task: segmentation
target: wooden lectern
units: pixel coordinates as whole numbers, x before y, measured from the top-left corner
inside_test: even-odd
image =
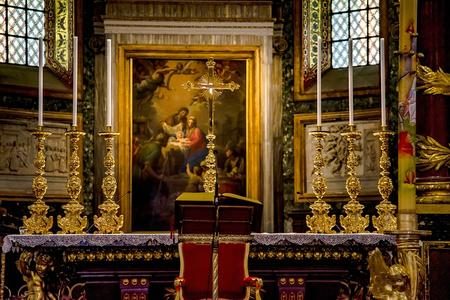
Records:
[[[222,299],[247,300],[250,298],[250,290],[254,289],[255,299],[259,299],[259,292],[262,286],[262,279],[248,276],[248,260],[250,235],[251,231],[260,231],[262,206],[260,202],[244,197],[232,194],[220,194],[216,200],[214,193],[182,193],[175,202],[176,215],[179,237],[180,273],[174,283],[177,300]]]
[[[176,200],[175,204],[176,220],[179,234],[213,234],[217,229],[219,235],[248,235],[252,232],[260,232],[261,223],[262,205],[260,201],[230,193],[219,194],[217,203],[215,204],[214,193],[182,193]]]

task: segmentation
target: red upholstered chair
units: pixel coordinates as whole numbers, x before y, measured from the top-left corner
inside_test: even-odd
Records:
[[[259,291],[262,286],[262,280],[255,277],[249,277],[248,272],[248,264],[249,242],[224,241],[220,241],[218,251],[218,291],[219,299],[242,300],[250,299],[250,289],[254,287],[255,293],[255,299],[260,299]],[[212,246],[211,242],[190,242],[187,241],[179,243],[180,264],[180,276],[175,280],[176,300],[190,300],[211,299],[212,295],[212,281],[213,277],[212,268]]]

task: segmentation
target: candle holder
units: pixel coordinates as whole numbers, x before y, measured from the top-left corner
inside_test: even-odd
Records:
[[[312,211],[312,216],[306,216],[306,222],[309,229],[308,233],[335,233],[335,230],[331,229],[336,225],[336,215],[328,216],[331,205],[327,204],[323,199],[327,189],[327,183],[325,178],[323,175],[323,169],[325,165],[323,155],[323,140],[329,133],[325,131],[322,131],[320,126],[317,126],[317,130],[309,133],[314,139],[315,151],[313,165],[313,173],[312,185],[313,191],[317,199],[314,203],[309,206]]]
[[[97,229],[96,233],[123,233],[121,229],[123,225],[123,215],[117,216],[119,205],[114,202],[113,200],[117,187],[117,183],[114,174],[115,161],[112,153],[114,137],[119,135],[119,133],[112,132],[111,126],[107,126],[106,132],[99,133],[105,140],[106,153],[104,159],[105,175],[102,182],[102,189],[104,196],[106,199],[99,207],[101,216],[94,215],[94,224]]]
[[[51,234],[50,230],[53,225],[53,216],[46,217],[49,207],[43,200],[43,199],[48,187],[47,180],[44,176],[45,172],[46,159],[45,152],[45,141],[47,137],[51,135],[51,133],[43,130],[43,126],[38,126],[38,130],[31,134],[37,138],[37,152],[34,161],[34,165],[36,168],[36,175],[33,179],[32,184],[32,190],[36,199],[32,205],[28,206],[31,216],[29,217],[23,216],[23,234]]]
[[[390,160],[388,154],[388,142],[390,137],[394,135],[394,131],[389,131],[386,126],[382,126],[381,130],[374,133],[374,135],[378,137],[380,141],[381,155],[379,164],[381,169],[380,173],[380,177],[378,181],[378,190],[383,200],[376,207],[379,216],[372,216],[372,221],[374,226],[377,230],[377,232],[382,233],[386,231],[392,231],[397,229],[397,219],[395,215],[396,206],[389,201],[389,197],[393,190],[393,184],[391,179],[389,176]]]
[[[214,134],[210,133],[205,137],[208,141],[207,145],[208,151],[208,153],[205,159],[205,162],[207,169],[203,178],[204,182],[203,187],[205,192],[209,192],[212,193],[215,191],[216,185],[217,176],[216,165],[216,158],[214,152],[215,145],[214,142],[216,136]]]
[[[347,139],[348,152],[347,161],[347,171],[348,177],[346,181],[346,189],[350,199],[348,203],[343,207],[347,216],[340,215],[340,221],[341,225],[344,229],[344,233],[361,233],[366,232],[366,229],[369,223],[369,215],[362,216],[364,206],[358,202],[357,198],[361,190],[361,184],[359,179],[356,175],[356,168],[359,164],[355,152],[355,141],[361,139],[361,132],[356,130],[355,125],[349,125],[349,131],[341,134],[343,136]]]
[[[71,154],[69,162],[69,177],[66,186],[68,194],[71,199],[69,202],[62,207],[65,213],[64,217],[58,215],[57,219],[58,225],[62,230],[57,233],[72,234],[77,234],[84,233],[84,230],[87,226],[87,216],[81,217],[84,207],[79,203],[78,199],[82,188],[82,184],[81,180],[78,176],[78,169],[80,166],[80,160],[78,153],[79,146],[78,145],[80,138],[86,133],[78,131],[76,126],[72,126],[72,129],[65,134],[70,137],[70,148]]]

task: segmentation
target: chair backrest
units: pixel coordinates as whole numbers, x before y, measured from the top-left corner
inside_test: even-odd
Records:
[[[180,267],[180,276],[184,279],[185,283],[182,289],[182,299],[187,300],[210,299],[212,295],[212,282],[213,278],[212,265],[212,243],[184,241],[179,243]],[[218,252],[219,298],[224,299],[248,299],[249,292],[244,283],[244,278],[248,276],[248,264],[249,242],[224,241],[220,241]]]

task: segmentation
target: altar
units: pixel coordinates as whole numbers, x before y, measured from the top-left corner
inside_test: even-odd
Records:
[[[43,292],[58,295],[58,299],[75,299],[75,293],[68,295],[68,291],[74,292],[74,287],[78,288],[78,295],[85,293],[86,299],[169,299],[173,291],[173,282],[179,272],[178,236],[167,233],[159,234],[99,234],[9,235],[5,237],[2,251],[8,262],[19,258],[18,265],[28,257],[28,266],[35,270],[40,265],[39,279],[44,283]],[[263,299],[338,299],[339,295],[361,299],[366,294],[369,275],[367,268],[367,258],[370,251],[378,248],[385,254],[392,257],[396,250],[395,237],[383,234],[308,234],[286,233],[253,233],[249,257],[249,273],[263,279]],[[16,270],[3,270],[7,287],[16,284],[14,276]],[[22,270],[22,275],[29,286],[36,283],[36,277],[27,279],[26,273],[34,270]]]

